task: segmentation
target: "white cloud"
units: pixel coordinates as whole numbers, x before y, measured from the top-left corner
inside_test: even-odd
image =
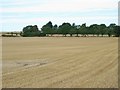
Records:
[[[25,5],[36,4],[40,2],[39,0],[34,1],[32,0],[2,0],[4,1],[0,1],[3,7],[4,6],[13,6],[16,5],[14,6],[21,5]]]
[[[70,1],[66,0],[62,1],[64,0],[50,0],[45,3],[41,4],[40,2],[37,4],[35,4],[31,6],[25,2],[22,3],[26,3],[26,6],[25,7],[21,5],[21,7],[5,7],[3,8],[3,12],[14,12],[18,13],[29,12],[67,12],[82,11],[87,11],[89,8],[89,10],[92,9],[114,9],[116,8],[117,10],[117,2],[113,0],[106,0],[102,1],[98,0],[68,0]],[[17,3],[19,2],[13,2],[19,4],[23,2]]]
[[[97,20],[102,20],[100,21],[104,20],[102,21],[109,20],[114,20],[112,19],[116,20],[117,18],[117,16],[111,17],[112,16],[106,17],[108,16],[104,17],[106,16],[92,16],[94,17],[88,16],[84,16],[80,17],[63,17],[65,18],[57,17],[52,17],[38,18],[33,18],[21,19],[17,18],[13,19],[15,18],[6,19],[2,20],[2,22],[3,24],[8,22],[13,23],[34,23],[45,22],[48,23],[46,22],[51,21],[55,22],[53,21],[57,22],[55,21],[60,22],[68,22],[66,21],[70,22],[68,21],[72,22],[77,21],[82,22],[80,21],[84,21],[88,20],[86,21]]]

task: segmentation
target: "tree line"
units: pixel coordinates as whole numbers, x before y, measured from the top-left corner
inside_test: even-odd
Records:
[[[98,36],[102,36],[107,35],[109,37],[113,36],[118,37],[120,37],[120,26],[117,25],[113,23],[108,26],[107,26],[104,24],[99,24],[101,25],[95,24],[93,24],[89,26],[86,26],[86,23],[85,23],[81,25],[75,25],[75,23],[72,24],[72,25],[69,23],[63,23],[62,25],[58,26],[56,23],[54,26],[50,20],[48,23],[42,26],[41,30],[39,30],[37,25],[31,26],[33,25],[29,25],[23,28],[22,32],[20,34],[21,36],[26,37],[30,37],[41,36],[39,37],[46,36],[61,35],[63,35],[65,37],[68,35],[72,37],[73,36],[79,37],[79,35],[84,36],[85,36],[85,37],[90,35],[95,36],[95,35]]]

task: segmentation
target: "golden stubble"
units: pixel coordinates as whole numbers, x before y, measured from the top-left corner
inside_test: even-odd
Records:
[[[26,37],[12,37],[10,38],[3,38],[3,70],[3,77],[2,83],[3,81],[3,87],[19,87],[26,88],[24,87],[31,88],[83,88],[117,88],[118,86],[118,45],[118,38],[112,37],[59,37],[32,37],[34,38]]]

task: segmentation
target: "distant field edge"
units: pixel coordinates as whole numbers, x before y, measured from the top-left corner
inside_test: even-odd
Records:
[[[2,90],[120,90],[119,88],[2,88]]]

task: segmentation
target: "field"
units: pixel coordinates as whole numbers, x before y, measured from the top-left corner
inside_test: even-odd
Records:
[[[2,63],[3,65],[2,82],[3,88],[7,88],[11,87],[20,88],[18,87],[25,88],[117,88],[118,86],[118,38],[114,37],[41,37],[26,38],[22,37],[4,37],[3,40],[3,59]]]

